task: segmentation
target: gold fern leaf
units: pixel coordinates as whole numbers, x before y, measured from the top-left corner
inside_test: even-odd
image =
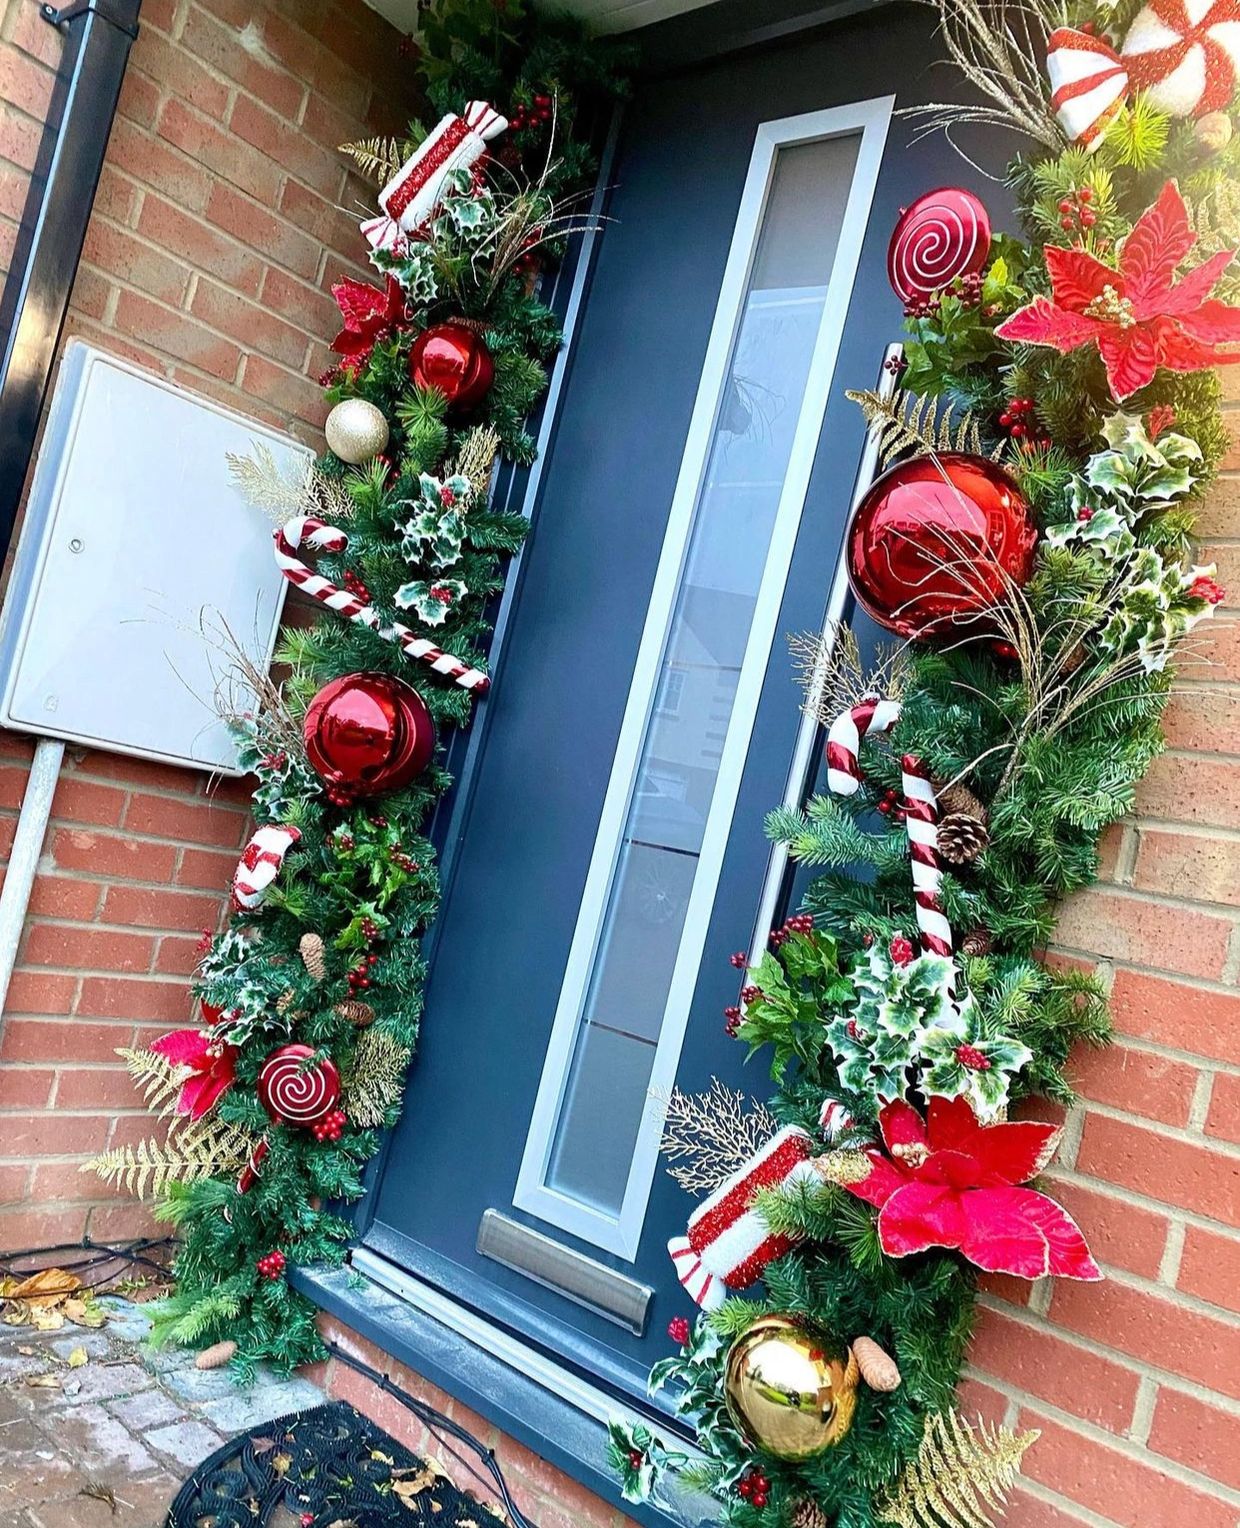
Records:
[[[1007,1493],[1019,1475],[1024,1452],[1040,1435],[1035,1431],[1018,1433],[980,1421],[972,1426],[955,1409],[929,1415],[918,1456],[908,1464],[893,1488],[876,1505],[877,1520],[904,1528],[995,1528],[991,1513],[1004,1514]]]
[[[982,442],[979,428],[972,410],[960,411],[951,403],[942,407],[928,396],[898,390],[888,399],[874,391],[851,390],[845,395],[862,408],[867,424],[877,437],[881,466],[886,467],[899,455],[910,451],[916,454],[955,452],[982,455]],[[991,459],[997,460],[1003,448],[1002,443],[991,453]]]
[[[110,1186],[121,1187],[139,1199],[162,1196],[172,1183],[189,1184],[206,1178],[237,1174],[247,1161],[253,1142],[245,1132],[221,1121],[202,1121],[186,1123],[172,1140],[162,1143],[152,1139],[107,1151],[82,1164],[81,1171],[93,1171]]]
[[[142,1094],[146,1108],[158,1118],[165,1118],[174,1112],[182,1083],[181,1069],[163,1057],[144,1049],[118,1048],[115,1053],[122,1058],[135,1085]]]
[[[381,187],[393,178],[416,149],[409,141],[390,137],[377,136],[340,145],[340,151],[352,158],[361,173]]]

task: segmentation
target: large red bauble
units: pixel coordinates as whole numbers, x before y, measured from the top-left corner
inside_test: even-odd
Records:
[[[261,1067],[257,1080],[258,1097],[264,1108],[275,1122],[309,1126],[331,1113],[338,1104],[341,1093],[341,1078],[331,1058],[317,1058],[313,1046],[293,1043],[282,1046],[268,1056]]]
[[[479,405],[494,380],[494,364],[484,341],[471,327],[457,321],[448,321],[424,330],[414,341],[409,354],[409,374],[415,386],[436,388],[443,394],[450,408],[462,414]]]
[[[418,692],[399,679],[380,673],[359,673],[340,677],[322,688],[311,701],[304,720],[305,745],[311,765],[332,791],[343,797],[369,796],[405,787],[426,767],[433,755],[435,736],[431,714]]]
[[[983,270],[991,247],[991,227],[986,207],[974,194],[959,188],[941,188],[927,193],[903,210],[892,233],[888,255],[888,277],[895,292],[905,304],[929,297],[959,277]]]
[[[879,623],[905,637],[920,638],[990,630],[984,615],[1004,601],[1012,585],[1023,586],[1031,573],[1037,536],[1030,509],[1015,481],[994,462],[973,455],[946,453],[901,462],[877,479],[858,506],[845,536],[849,580],[860,604]]]

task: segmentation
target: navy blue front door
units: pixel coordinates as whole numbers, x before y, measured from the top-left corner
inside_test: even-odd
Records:
[[[863,442],[862,422],[843,390],[872,384],[901,314],[885,280],[885,244],[902,202],[944,176],[941,147],[904,148],[907,129],[888,119],[904,78],[932,55],[929,27],[919,11],[884,8],[778,47],[745,53],[641,86],[627,110],[610,199],[500,666],[487,706],[468,819],[447,892],[406,1109],[372,1196],[367,1245],[620,1387],[639,1387],[649,1362],[667,1349],[667,1318],[691,1310],[665,1252],[694,1203],[652,1160],[658,1088],[704,1089],[713,1077],[760,1094],[765,1079],[724,1036],[722,1009],[738,999],[729,953],[751,944],[768,856],[762,817],[783,796],[800,717],[784,634],[821,627]],[[490,1209],[656,1291],[641,1335],[475,1251],[480,1224]]]

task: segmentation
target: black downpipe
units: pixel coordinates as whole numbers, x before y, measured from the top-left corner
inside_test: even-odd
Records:
[[[31,178],[12,263],[0,300],[0,332],[4,346],[0,370],[0,564],[9,548],[114,117],[130,49],[135,38],[141,0],[84,0],[67,6],[40,5],[41,18],[64,35],[64,48],[35,168]]]

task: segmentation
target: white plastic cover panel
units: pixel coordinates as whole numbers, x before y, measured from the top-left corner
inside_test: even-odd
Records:
[[[306,446],[76,340],[66,349],[36,469],[17,556],[0,619],[0,725],[167,762],[236,773],[236,755],[215,707],[223,685],[230,704],[244,710],[254,697],[229,679],[234,665],[220,642],[227,631],[261,669],[269,663],[286,587],[272,557],[272,523],[240,495],[229,474],[227,454],[251,454],[255,441],[263,442],[286,471],[302,467],[312,454]]]

